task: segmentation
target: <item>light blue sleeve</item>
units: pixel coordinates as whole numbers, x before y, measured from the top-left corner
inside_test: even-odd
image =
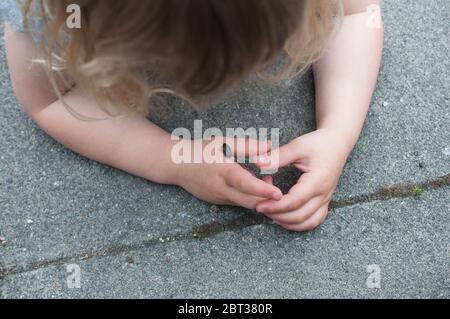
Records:
[[[15,29],[22,32],[24,31],[23,25],[22,10],[21,12],[20,4],[15,0],[1,0],[0,3],[0,20],[3,21],[9,22]]]
[[[6,21],[10,23],[17,31],[24,32],[23,18],[22,13],[22,9],[20,3],[16,0],[0,0],[0,22]],[[36,17],[30,17],[29,23],[30,31],[36,41],[39,41],[39,35],[42,28],[42,22],[40,18]],[[40,7],[38,2],[34,2],[35,10]]]

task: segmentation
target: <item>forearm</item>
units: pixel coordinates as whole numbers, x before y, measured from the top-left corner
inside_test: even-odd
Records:
[[[137,116],[127,116],[98,121],[83,121],[76,118],[68,112],[60,101],[56,101],[41,111],[30,115],[40,127],[56,140],[72,150],[91,159],[111,166],[158,183],[175,184],[177,179],[175,167],[170,158],[172,141],[169,134],[143,117]],[[100,118],[107,116],[96,106],[94,101],[76,87],[65,95],[66,103],[79,113],[89,117]]]
[[[170,157],[172,141],[169,134],[150,122],[146,118],[136,116],[130,117],[111,118],[107,120],[91,122],[79,120],[70,114],[56,95],[41,66],[31,62],[34,56],[34,49],[29,38],[24,34],[16,31],[9,25],[5,25],[5,40],[7,55],[11,77],[17,98],[26,113],[44,130],[57,141],[78,153],[89,158],[156,182],[170,184],[176,184],[178,166],[173,165]],[[94,100],[88,96],[78,88],[72,88],[65,96],[65,102],[82,115],[95,118],[104,118],[109,116],[98,108]],[[61,90],[66,91],[63,85],[59,82]]]
[[[342,138],[348,156],[356,142],[363,126],[372,97],[378,75],[381,59],[383,43],[383,27],[377,28],[372,25],[368,24],[368,13],[364,12],[345,16],[340,30],[335,38],[330,43],[326,54],[314,66],[314,73],[316,89],[316,117],[318,129],[323,128],[330,128],[336,131]]]

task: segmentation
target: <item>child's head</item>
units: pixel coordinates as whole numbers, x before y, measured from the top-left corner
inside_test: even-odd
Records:
[[[44,19],[40,44],[46,61],[52,65],[63,60],[63,66],[74,81],[97,97],[101,105],[118,105],[122,110],[146,112],[149,96],[168,87],[149,85],[145,75],[147,70],[157,70],[170,80],[172,91],[187,97],[205,94],[219,88],[224,88],[245,78],[249,73],[262,71],[284,48],[291,59],[283,72],[279,74],[278,79],[289,77],[308,66],[320,55],[333,29],[340,11],[338,1],[322,0],[102,0],[25,0],[25,17],[37,15]],[[81,9],[81,28],[68,29],[66,23],[68,17],[67,8],[70,4],[78,4]],[[36,1],[44,5],[45,11],[29,12]]]

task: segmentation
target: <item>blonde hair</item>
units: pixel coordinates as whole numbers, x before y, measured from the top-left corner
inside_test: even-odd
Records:
[[[39,18],[41,26],[37,43],[40,54],[38,61],[42,62],[58,97],[64,102],[62,94],[56,85],[58,76],[64,79],[68,77],[96,98],[99,106],[110,115],[129,113],[148,114],[150,98],[159,93],[171,93],[188,99],[230,86],[240,81],[253,71],[270,81],[277,81],[293,77],[303,72],[320,57],[336,27],[342,12],[341,1],[319,0],[129,0],[124,1],[96,0],[25,0],[22,4],[25,30],[30,30],[30,19]],[[289,63],[276,75],[263,74],[265,70],[283,50],[287,53]],[[67,6],[75,4],[81,8],[81,28],[69,28],[66,23],[68,15]],[[151,70],[163,73],[161,83],[151,84],[147,75]],[[81,118],[69,105],[65,104],[72,114]]]

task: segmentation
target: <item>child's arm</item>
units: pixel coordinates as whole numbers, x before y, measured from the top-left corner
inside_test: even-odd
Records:
[[[175,171],[167,169],[171,158],[160,159],[151,154],[167,154],[166,150],[170,145],[170,136],[159,128],[139,118],[118,118],[95,122],[79,121],[67,112],[63,105],[58,99],[41,66],[31,62],[33,54],[33,47],[25,34],[13,30],[11,26],[5,25],[5,40],[7,57],[13,86],[18,100],[25,111],[40,127],[59,142],[78,153],[97,161],[123,169],[131,173],[162,183],[173,183],[176,179],[171,174]],[[65,94],[66,102],[77,109],[80,114],[96,118],[103,118],[107,117],[100,109],[96,107],[92,99],[81,93],[79,89],[75,87]],[[161,152],[156,152],[157,148]]]
[[[379,11],[369,5],[379,4],[378,0],[346,0],[345,5],[346,14],[342,27],[335,38],[330,43],[326,54],[314,67],[316,95],[317,130],[296,139],[289,144],[271,153],[278,156],[278,164],[272,164],[273,168],[293,164],[303,173],[297,184],[278,202],[266,201],[259,204],[256,208],[287,229],[298,231],[311,230],[323,222],[328,212],[328,206],[347,158],[356,143],[364,122],[372,96],[380,65],[383,43],[383,28]]]
[[[379,5],[379,0],[348,0],[344,1],[346,12],[353,13],[346,16],[340,33],[332,41],[326,54],[314,67],[314,72],[316,91],[316,115],[318,128],[335,129],[346,144],[346,152],[350,153],[357,141],[363,126],[377,80],[381,59],[383,43],[383,29],[380,11],[370,5]]]
[[[42,69],[37,65],[31,65],[30,44],[26,36],[7,26],[5,32],[7,54],[13,85],[19,102],[30,117],[53,138],[74,151],[89,158],[158,183],[179,185],[203,200],[219,204],[228,204],[254,208],[258,202],[264,199],[281,197],[281,191],[277,188],[261,181],[237,164],[217,164],[177,165],[171,159],[171,151],[175,141],[171,141],[171,135],[143,117],[135,116],[127,116],[92,122],[78,120],[70,114],[56,96]],[[108,117],[96,105],[94,100],[75,86],[65,94],[65,101],[80,114],[95,118],[103,118]],[[268,150],[262,148],[263,153]]]

